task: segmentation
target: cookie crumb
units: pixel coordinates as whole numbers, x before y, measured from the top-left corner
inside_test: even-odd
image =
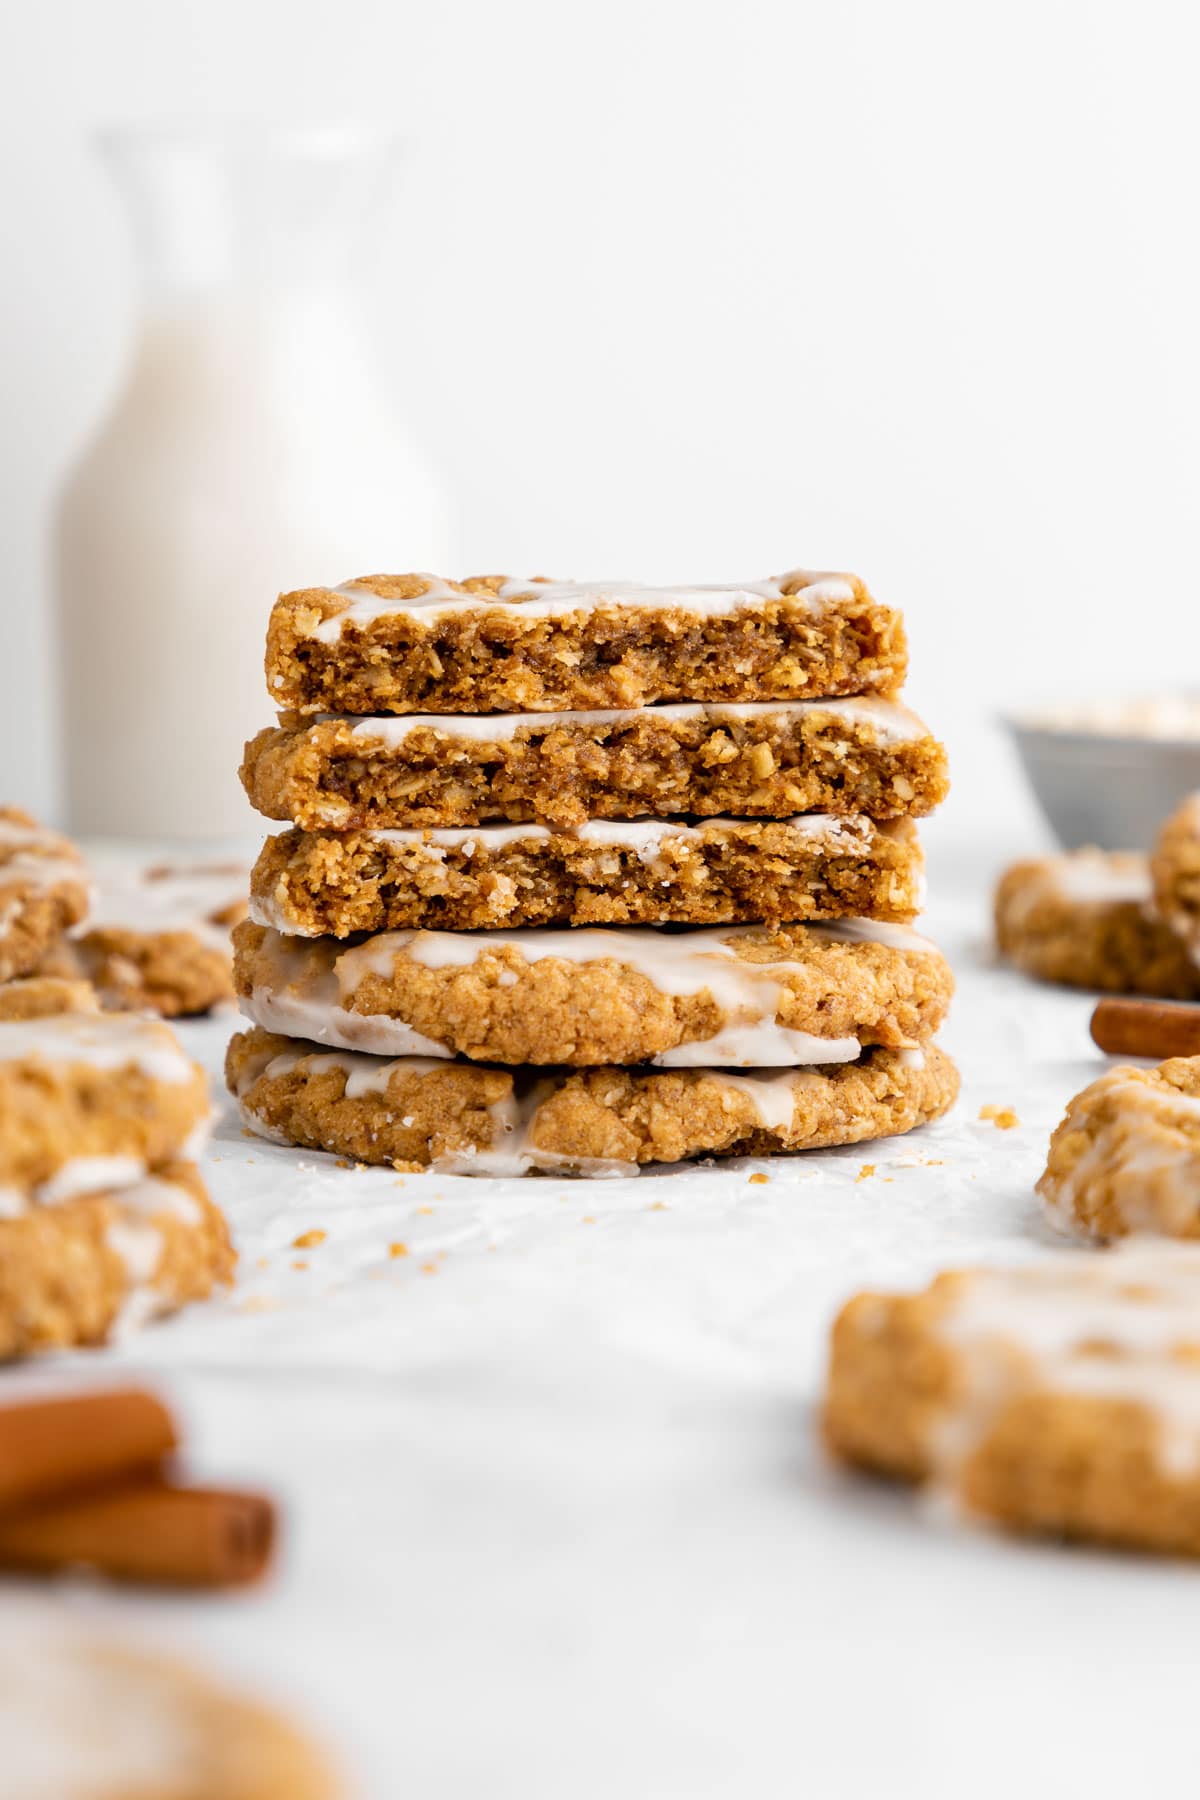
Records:
[[[388,1254],[391,1259],[400,1258],[409,1256],[409,1250],[407,1244],[400,1241],[389,1243],[388,1250]]]
[[[864,1163],[861,1166],[855,1182],[861,1182],[873,1176],[876,1172],[877,1165],[873,1163]]]
[[[306,1249],[316,1247],[326,1240],[327,1234],[323,1229],[313,1228],[299,1235],[293,1240],[292,1247],[296,1249]]]
[[[291,1267],[295,1270],[306,1270],[309,1266],[306,1260],[302,1259],[297,1259],[292,1262]]]
[[[980,1121],[991,1121],[999,1130],[1008,1130],[1018,1126],[1020,1122],[1017,1114],[1013,1109],[1001,1107],[994,1104],[989,1104],[982,1107],[979,1114]]]
[[[770,1178],[765,1172],[754,1172],[749,1175],[748,1180],[749,1184],[767,1184]]]

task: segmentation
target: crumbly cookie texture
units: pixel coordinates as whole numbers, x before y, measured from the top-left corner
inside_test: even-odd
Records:
[[[47,949],[85,916],[89,901],[88,874],[78,851],[66,838],[40,827],[30,815],[14,807],[0,807],[0,982],[34,971]]]
[[[1200,992],[1200,796],[1199,792],[1192,795],[1164,824],[1159,834],[1151,860],[1151,871],[1156,908],[1164,922],[1172,929],[1184,947],[1192,963],[1197,988]]]
[[[55,1202],[140,1179],[147,1169],[185,1155],[201,1138],[209,1116],[208,1086],[203,1070],[189,1060],[168,1027],[159,1021],[114,1015],[72,1013],[0,1023],[0,1216],[22,1212],[30,1202]]]
[[[782,700],[896,691],[903,685],[908,655],[901,615],[875,601],[855,576],[797,572],[740,587],[645,588],[621,584],[578,584],[489,576],[455,582],[424,574],[366,576],[335,589],[315,588],[280,595],[270,618],[266,660],[268,691],[278,708],[305,713],[469,713],[640,707],[656,702]]]
[[[1200,1237],[1200,1058],[1174,1058],[1152,1069],[1118,1065],[1076,1095],[1051,1139],[1046,1169],[1037,1188],[1057,1221],[1104,1240],[1136,1232],[1187,1238]]]
[[[247,910],[248,870],[240,864],[174,861],[143,866],[101,865],[87,928],[57,942],[40,961],[39,973],[90,981],[106,1009],[157,1013],[168,1018],[200,1015],[233,999],[230,931]]]
[[[285,1720],[160,1654],[102,1643],[63,1628],[61,1613],[50,1624],[44,1613],[26,1618],[19,1613],[0,1645],[0,1740],[4,1747],[5,1792],[15,1800],[197,1800],[337,1800],[342,1791],[320,1753]]]
[[[230,1281],[235,1260],[225,1219],[209,1197],[195,1165],[174,1162],[128,1185],[55,1204],[32,1206],[18,1217],[0,1217],[0,1358],[14,1358],[53,1348],[94,1345],[211,1294],[216,1285]]]
[[[470,930],[506,926],[769,922],[865,916],[902,921],[914,917],[922,897],[923,861],[914,825],[905,819],[879,825],[859,815],[805,815],[785,821],[746,820],[595,822],[571,830],[525,825],[418,831],[284,832],[267,839],[251,878],[251,917],[294,935],[341,937],[398,928]]]
[[[570,1065],[656,1063],[753,1067],[853,1061],[864,1045],[910,1046],[929,1037],[943,1021],[953,989],[952,971],[934,945],[908,928],[867,921],[846,921],[836,925],[667,932],[643,929],[381,934],[349,947],[332,940],[297,940],[247,921],[237,928],[235,973],[243,1011],[265,1028],[331,1045],[386,1055],[458,1056],[513,1064]]]
[[[34,975],[0,985],[0,1022],[15,1022],[69,1013],[93,1013],[100,1011],[98,995],[87,981],[79,978],[44,975]]]
[[[1148,860],[1134,853],[1109,853],[1090,848],[1018,863],[1003,874],[995,895],[995,927],[999,951],[1018,967],[1041,980],[1097,990],[1182,999],[1200,998],[1200,968],[1192,963],[1180,938],[1154,913]]]
[[[957,1072],[938,1047],[898,1052],[873,1049],[855,1064],[771,1073],[697,1069],[670,1071],[606,1068],[538,1073],[413,1058],[392,1059],[335,1051],[254,1029],[231,1040],[225,1074],[248,1125],[276,1141],[334,1152],[363,1162],[486,1175],[522,1174],[534,1171],[604,1175],[632,1174],[648,1163],[673,1163],[698,1155],[760,1154],[850,1143],[908,1131],[948,1110],[957,1092]]]
[[[201,1015],[233,999],[230,947],[217,948],[190,930],[146,931],[129,928],[106,927],[88,930],[77,936],[61,940],[43,959],[39,968],[90,985],[106,1010],[156,1013],[165,1018]]]
[[[913,1482],[935,1481],[967,1510],[1018,1530],[1189,1555],[1200,1555],[1200,1247],[1138,1245],[1108,1252],[1063,1254],[1028,1267],[944,1273],[921,1294],[860,1294],[843,1309],[834,1326],[824,1417],[825,1437],[837,1456],[866,1469]]]
[[[877,819],[927,815],[946,796],[948,781],[945,750],[916,715],[894,701],[859,699],[730,705],[689,703],[626,710],[541,714],[306,719],[288,714],[248,743],[240,775],[251,802],[263,815],[311,829],[472,826],[494,821],[541,822],[569,828],[593,820],[681,815],[783,818],[809,812],[858,813]]]

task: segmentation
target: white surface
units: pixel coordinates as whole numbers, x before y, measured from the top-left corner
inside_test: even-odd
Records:
[[[6,1394],[87,1376],[152,1378],[183,1411],[199,1472],[274,1488],[288,1510],[287,1550],[277,1579],[260,1594],[196,1601],[65,1590],[54,1604],[182,1646],[283,1696],[339,1745],[368,1800],[718,1796],[1048,1793],[1058,1783],[1104,1796],[1174,1781],[1192,1761],[1193,1668],[1200,1576],[1190,1567],[1016,1543],[930,1517],[912,1498],[837,1475],[812,1437],[828,1322],[841,1299],[863,1284],[919,1283],[940,1265],[1055,1253],[1031,1191],[1050,1131],[1070,1095],[1104,1065],[1087,1041],[1088,998],[1036,987],[986,961],[984,869],[956,884],[936,867],[929,927],[955,960],[961,989],[946,1040],[964,1065],[965,1096],[950,1120],[903,1140],[783,1161],[719,1165],[608,1183],[401,1178],[249,1141],[226,1118],[207,1161],[214,1192],[234,1221],[243,1262],[235,1296],[148,1331],[124,1348],[6,1376]],[[211,1022],[184,1034],[216,1067],[227,1026]],[[977,1117],[985,1103],[1016,1107],[1021,1126],[1006,1133]],[[320,1248],[295,1252],[291,1240],[314,1226],[329,1233]]]
[[[1002,705],[1194,678],[1197,637],[1193,519],[1200,485],[1200,234],[1191,228],[1200,128],[1194,97],[1200,15],[1184,6],[1014,0],[1000,10],[945,1],[613,0],[601,8],[550,0],[455,0],[422,8],[381,0],[209,0],[200,8],[143,0],[13,0],[0,10],[0,68],[6,72],[0,165],[0,328],[7,394],[0,434],[0,512],[7,604],[0,612],[0,752],[24,801],[47,806],[53,795],[44,542],[50,492],[112,393],[130,347],[135,301],[130,244],[117,196],[83,140],[93,120],[236,114],[283,119],[399,117],[414,148],[370,290],[397,405],[444,480],[459,520],[457,568],[654,580],[717,580],[804,563],[856,569],[909,615],[916,649],[913,700],[949,738],[959,785],[945,818],[965,829],[1034,819],[987,724]],[[399,519],[389,561],[412,564]],[[313,582],[366,571],[313,568]],[[270,594],[245,592],[264,620]]]

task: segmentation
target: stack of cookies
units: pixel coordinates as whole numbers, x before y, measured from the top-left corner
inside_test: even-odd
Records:
[[[251,918],[236,929],[235,983],[253,1028],[232,1041],[226,1075],[250,1126],[278,1140],[369,1162],[477,1173],[620,1173],[694,1156],[790,1151],[907,1130],[944,1112],[957,1091],[954,1067],[932,1041],[952,993],[947,963],[908,923],[919,909],[923,870],[913,819],[932,810],[947,789],[944,749],[895,697],[907,672],[903,621],[851,576],[797,573],[743,587],[649,588],[481,578],[458,584],[426,576],[379,577],[282,595],[270,616],[266,669],[281,721],[249,744],[241,776],[258,811],[291,827],[268,840],[251,878]]]

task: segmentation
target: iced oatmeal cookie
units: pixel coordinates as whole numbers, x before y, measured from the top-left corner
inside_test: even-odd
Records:
[[[191,1155],[202,1141],[210,1113],[205,1073],[187,1057],[168,1027],[156,1020],[90,1013],[67,1013],[0,1022],[0,1217],[19,1215],[31,1204],[51,1204],[142,1179],[149,1169]]]
[[[1193,795],[1163,824],[1151,858],[1151,871],[1156,909],[1165,923],[1176,935],[1192,962],[1197,992],[1200,992],[1200,796],[1200,792]]]
[[[381,1055],[416,1055],[539,1065],[655,1062],[666,1065],[760,1066],[853,1061],[865,1045],[910,1046],[931,1036],[945,1016],[954,985],[950,969],[934,945],[908,928],[855,919],[835,925],[659,932],[646,929],[381,934],[354,945],[289,938],[248,921],[236,928],[236,977],[242,1011],[267,1029]]]
[[[915,828],[907,819],[879,825],[859,815],[804,815],[790,820],[600,821],[569,829],[519,825],[416,831],[284,832],[267,840],[251,877],[251,915],[256,921],[296,935],[345,937],[358,932],[403,928],[471,929],[510,926],[682,923],[695,925],[865,916],[906,921],[920,909],[924,866]]]
[[[60,1610],[51,1617],[17,1600],[0,1639],[0,1741],[3,1745],[6,1800],[317,1800],[336,1800],[341,1791],[319,1752],[283,1719],[160,1654],[103,1644],[64,1628]]]
[[[631,584],[558,582],[490,576],[456,582],[425,574],[366,576],[334,588],[313,588],[280,595],[270,618],[266,660],[268,691],[279,709],[304,713],[380,714],[545,711],[638,707],[665,701],[772,701],[897,691],[906,674],[906,643],[900,614],[874,600],[856,576],[797,571],[741,586],[649,588]]]
[[[1152,1069],[1117,1066],[1076,1095],[1051,1139],[1046,1169],[1037,1189],[1058,1221],[1104,1239],[1137,1232],[1189,1238],[1200,1237],[1200,1058],[1174,1058]]]
[[[26,813],[10,806],[0,808],[0,982],[26,974],[35,969],[46,951],[85,916],[89,901],[88,874],[77,849],[66,838],[42,828]]]
[[[247,908],[248,871],[239,864],[156,863],[148,867],[98,864],[94,903],[85,928],[58,942],[40,962],[39,972],[90,981],[106,1010],[151,1011],[167,1018],[201,1015],[233,999],[230,932]]]
[[[95,1171],[96,1190],[53,1204],[34,1204],[14,1216],[0,1215],[0,1358],[18,1357],[53,1348],[93,1345],[209,1295],[217,1284],[230,1281],[234,1260],[225,1219],[209,1197],[195,1165],[171,1162],[134,1181],[105,1190],[101,1185],[102,1168]]]
[[[1137,854],[1081,850],[1021,862],[1005,871],[995,895],[995,927],[999,950],[1017,967],[1041,980],[1104,991],[1181,999],[1200,998],[1200,969],[1192,963],[1179,936],[1155,914],[1148,860]]]
[[[945,750],[916,715],[895,701],[861,698],[789,702],[689,703],[596,712],[305,718],[290,714],[249,742],[240,775],[251,802],[263,815],[310,829],[472,827],[496,821],[576,827],[590,820],[714,816],[786,818],[801,813],[860,813],[877,820],[929,814],[948,789]]]
[[[912,1482],[934,1482],[970,1512],[1016,1530],[1194,1556],[1200,1554],[1200,1247],[1127,1245],[1100,1256],[1093,1251],[1059,1255],[1033,1266],[943,1273],[923,1293],[862,1293],[845,1305],[834,1326],[824,1416],[825,1437],[837,1456],[867,1470]]]
[[[537,1171],[599,1175],[635,1174],[646,1163],[673,1163],[698,1155],[760,1154],[842,1144],[908,1131],[945,1113],[957,1095],[958,1073],[941,1050],[868,1051],[854,1064],[765,1073],[707,1069],[665,1071],[611,1068],[547,1071],[501,1069],[468,1063],[338,1052],[256,1029],[233,1038],[227,1055],[226,1078],[248,1124],[274,1141],[334,1152],[357,1161],[483,1175],[514,1175]]]

